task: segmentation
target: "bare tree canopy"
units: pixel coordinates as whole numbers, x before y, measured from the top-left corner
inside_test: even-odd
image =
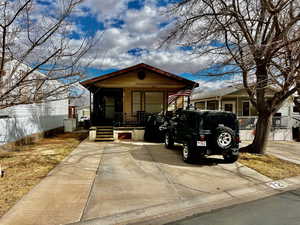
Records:
[[[256,135],[252,145],[248,146],[248,150],[253,152],[264,153],[265,145],[269,133],[271,117],[275,114],[285,100],[296,92],[300,87],[300,0],[183,0],[170,11],[177,16],[177,20],[171,31],[166,41],[171,42],[175,40],[181,44],[194,47],[195,53],[202,55],[211,55],[212,63],[221,66],[226,66],[226,73],[235,73],[242,77],[243,84],[249,95],[251,102],[258,112],[259,116],[256,131]],[[266,98],[266,89],[270,87],[275,90],[275,94],[270,98]],[[211,41],[217,41],[218,44],[211,44]]]
[[[39,102],[46,100],[53,100],[65,97],[71,85],[83,79],[83,69],[89,65],[89,60],[82,60],[83,56],[87,54],[93,44],[93,40],[90,38],[75,39],[71,37],[73,28],[72,15],[76,13],[76,9],[83,0],[56,0],[51,2],[30,0],[5,0],[0,3],[0,105],[0,109],[19,104],[25,104]]]

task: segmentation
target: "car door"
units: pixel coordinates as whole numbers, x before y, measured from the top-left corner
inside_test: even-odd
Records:
[[[175,131],[175,137],[176,141],[180,142],[180,143],[184,142],[187,130],[187,118],[185,113],[180,113],[177,118],[177,121]]]

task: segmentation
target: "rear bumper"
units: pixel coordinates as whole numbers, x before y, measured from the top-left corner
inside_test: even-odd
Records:
[[[227,151],[230,151],[232,155],[238,155],[239,153],[239,148],[232,148]]]

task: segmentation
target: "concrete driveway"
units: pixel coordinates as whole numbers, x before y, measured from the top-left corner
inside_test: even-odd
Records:
[[[164,204],[170,202],[182,201],[193,198],[221,192],[227,192],[231,190],[250,186],[271,180],[237,163],[233,164],[224,164],[222,159],[214,159],[210,158],[199,162],[193,165],[187,164],[182,161],[180,147],[173,150],[168,150],[161,144],[139,143],[103,143],[98,145],[103,147],[102,156],[97,175],[86,207],[83,214],[83,220],[113,215],[151,206]]]
[[[258,189],[252,190],[250,188],[269,181],[270,179],[238,163],[230,164],[225,164],[221,158],[209,158],[192,165],[182,162],[180,146],[173,150],[166,149],[162,144],[157,144],[141,142],[119,143],[105,143],[84,141],[74,150],[70,156],[57,167],[5,215],[0,219],[0,224],[6,225],[25,224],[23,225],[63,224],[88,221],[95,218],[107,218],[107,223],[101,222],[94,224],[117,224],[114,220],[131,219],[147,215],[151,212],[156,213],[173,208],[180,204],[187,208],[193,200],[197,204],[202,201],[206,204],[208,198],[215,201],[219,198],[230,198],[241,199],[249,194],[239,190],[246,189],[261,197]],[[237,193],[244,193],[244,197],[235,197]],[[221,204],[218,200],[215,204]]]

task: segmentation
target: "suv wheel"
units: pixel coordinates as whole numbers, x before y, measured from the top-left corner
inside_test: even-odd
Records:
[[[231,153],[226,153],[228,154],[224,154],[223,157],[225,161],[225,162],[232,163],[238,160],[238,155],[234,155]]]
[[[183,146],[182,154],[183,160],[184,162],[191,163],[195,160],[194,153],[194,152],[192,148],[189,144],[185,143]]]
[[[165,146],[168,148],[172,148],[174,145],[174,140],[170,134],[171,133],[166,132],[165,137]]]
[[[234,134],[233,130],[228,127],[218,127],[216,130],[216,141],[217,147],[219,147],[221,149],[227,149],[231,147],[233,145],[234,141]]]

